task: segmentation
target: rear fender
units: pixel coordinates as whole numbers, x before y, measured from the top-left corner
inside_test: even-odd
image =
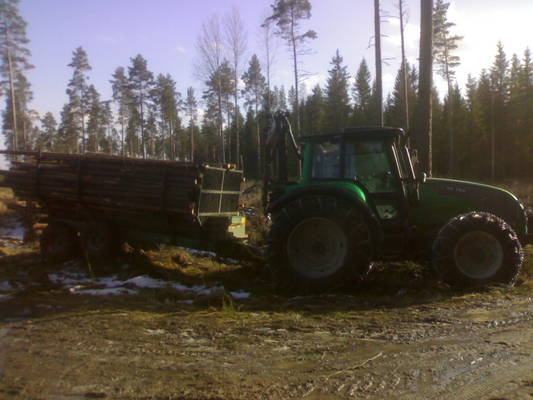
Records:
[[[355,194],[345,189],[328,186],[313,186],[311,187],[304,187],[294,190],[287,194],[283,195],[267,206],[265,212],[269,214],[275,213],[291,202],[305,196],[321,195],[335,197],[342,199],[354,205],[363,215],[369,224],[374,240],[375,245],[379,246],[383,239],[383,231],[378,218],[374,212]]]

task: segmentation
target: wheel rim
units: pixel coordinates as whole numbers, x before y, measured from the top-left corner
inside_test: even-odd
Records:
[[[62,261],[69,258],[74,249],[76,237],[74,232],[65,226],[59,225],[49,225],[45,230],[41,239],[41,251],[44,256],[50,260],[57,261]]]
[[[46,245],[46,249],[48,253],[55,255],[61,255],[66,254],[70,250],[71,242],[72,241],[67,238],[63,237],[59,236],[59,237],[54,238],[47,243]]]
[[[462,236],[458,241],[454,249],[454,257],[456,265],[461,272],[468,277],[474,279],[485,279],[490,277],[496,273],[500,267],[503,261],[503,250],[502,246],[496,237],[491,234],[484,231],[472,231]]]
[[[89,254],[92,254],[101,252],[105,250],[107,244],[107,240],[103,236],[96,233],[89,233],[86,238],[85,245],[86,249]]]
[[[326,218],[315,217],[306,219],[298,224],[292,231],[288,238],[287,245],[288,260],[296,272],[301,275],[311,279],[317,279],[326,277],[335,273],[343,266],[347,250],[347,239],[345,233],[336,223],[331,220]]]

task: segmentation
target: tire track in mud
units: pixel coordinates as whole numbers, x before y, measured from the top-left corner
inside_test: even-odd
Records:
[[[509,388],[513,391],[521,389],[528,391],[527,387],[524,389],[524,382],[533,381],[533,348],[531,339],[533,335],[533,328],[528,326],[520,328],[515,326],[512,332],[500,331],[492,332],[479,338],[478,342],[465,341],[458,350],[458,354],[465,353],[470,349],[478,349],[480,358],[470,362],[466,359],[459,365],[451,365],[444,368],[445,382],[440,382],[425,390],[405,394],[401,399],[416,400],[428,398],[439,400],[455,399],[460,400],[477,400],[493,398],[488,396],[499,394],[507,384],[512,383],[517,387]],[[488,347],[495,343],[506,344],[505,350]],[[491,337],[500,338],[505,336],[507,341],[491,340]],[[533,396],[533,388],[526,396]],[[486,362],[477,362],[486,358]],[[496,396],[499,399],[509,398]],[[485,342],[484,346],[479,342]]]

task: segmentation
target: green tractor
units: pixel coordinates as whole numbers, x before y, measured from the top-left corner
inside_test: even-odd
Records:
[[[380,127],[363,127],[346,129],[342,132],[300,137],[300,147],[295,143],[286,114],[277,113],[267,137],[265,175],[265,207],[272,223],[269,238],[269,263],[282,282],[305,291],[324,291],[365,276],[370,270],[373,261],[392,259],[428,260],[433,269],[445,282],[458,287],[481,286],[493,283],[514,284],[523,261],[522,246],[530,240],[526,210],[514,195],[502,189],[482,184],[439,178],[426,178],[425,174],[417,175],[407,135],[400,128]],[[293,148],[301,172],[299,182],[289,182],[287,144]]]

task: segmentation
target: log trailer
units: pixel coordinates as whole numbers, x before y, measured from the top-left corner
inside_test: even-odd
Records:
[[[44,218],[40,221],[48,223],[40,238],[41,253],[45,261],[62,262],[84,251],[91,259],[107,257],[124,242],[138,246],[164,243],[212,251],[228,256],[238,256],[243,249],[241,240],[245,238],[244,219],[238,212],[240,191],[243,173],[229,165],[218,167],[189,163],[131,158],[98,154],[73,154],[30,152],[5,152],[13,156],[24,157],[24,161],[11,161],[10,171],[0,171],[0,186],[12,187],[16,197],[25,200],[30,204],[37,203]]]

